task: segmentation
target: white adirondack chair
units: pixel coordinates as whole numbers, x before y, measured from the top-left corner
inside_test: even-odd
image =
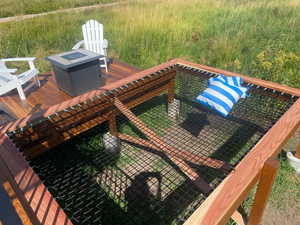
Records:
[[[0,59],[0,95],[6,94],[12,90],[17,89],[19,96],[21,100],[25,100],[26,98],[22,85],[28,82],[29,80],[34,79],[38,87],[41,84],[37,78],[37,76],[39,72],[35,67],[34,63],[32,62],[36,59],[33,57],[29,58],[14,58]],[[12,75],[18,70],[16,69],[8,69],[6,65],[5,66],[5,62],[12,62],[14,61],[27,61],[30,69],[18,75]]]
[[[84,40],[78,42],[72,49],[79,49],[83,44],[85,49],[94,52],[95,52],[105,56],[99,59],[104,61],[104,65],[101,65],[101,67],[105,67],[107,73],[108,70],[107,65],[107,52],[106,50],[108,46],[108,42],[103,36],[103,25],[98,22],[99,21],[93,20],[88,20],[82,27],[82,31]]]

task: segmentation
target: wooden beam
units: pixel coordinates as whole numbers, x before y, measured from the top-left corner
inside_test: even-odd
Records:
[[[272,186],[275,180],[278,169],[280,166],[279,160],[275,159],[270,159],[266,161],[262,170],[259,182],[254,201],[250,215],[248,225],[257,225],[261,224],[262,217],[267,204],[268,199],[272,189]]]
[[[104,113],[100,113],[99,116],[90,118],[90,120],[85,119],[77,125],[69,127],[65,127],[64,130],[58,130],[62,133],[63,139],[59,139],[55,138],[55,135],[45,140],[40,143],[36,143],[34,146],[26,148],[24,151],[24,155],[29,159],[31,159],[39,155],[45,151],[56,146],[61,143],[93,127],[102,123],[105,121],[109,120],[110,115],[113,113],[118,113],[118,110],[114,110]],[[132,108],[154,97],[167,90],[167,84],[157,88],[149,92],[126,103],[125,104],[127,108]],[[106,105],[107,108],[110,105]],[[113,103],[108,103],[111,105]]]
[[[122,103],[119,99],[115,98],[114,104],[130,121],[152,141],[157,147],[161,149],[168,154],[176,154],[177,157],[181,158],[185,158],[186,156],[186,152],[177,149],[173,147],[168,145],[157,135],[150,129],[138,118]],[[213,159],[209,157],[197,155],[196,161],[198,159],[198,163],[215,168],[224,168],[226,163],[222,161]],[[196,157],[196,155],[193,156]]]
[[[181,169],[183,173],[187,175],[192,182],[206,195],[208,195],[212,190],[212,189],[209,185],[201,176],[201,175],[192,168],[183,160],[175,156],[174,156],[167,154],[168,157]]]
[[[299,159],[300,159],[300,143],[299,143],[297,148],[296,151],[295,157]]]
[[[112,114],[110,117],[109,122],[109,128],[110,134],[114,136],[118,136],[118,133],[116,119],[116,114]]]
[[[18,198],[22,204],[32,224],[45,225],[72,225],[71,220],[67,216],[37,175],[35,173],[23,156],[9,139],[7,136],[0,136],[0,170],[2,174],[4,170],[3,165],[7,168],[8,172],[11,179],[10,184],[13,188]]]
[[[174,78],[170,80],[168,84],[168,103],[173,103],[175,96],[175,78]]]
[[[8,196],[10,200],[12,205],[14,208],[16,213],[19,217],[23,225],[34,225],[32,222],[33,219],[31,215],[30,217],[27,212],[28,208],[25,209],[24,204],[24,202],[18,197],[20,197],[20,193],[16,192],[14,188],[12,183],[14,182],[11,177],[9,173],[8,169],[4,163],[0,159],[0,172],[1,170],[0,177],[0,185],[2,185]],[[0,208],[0,212],[1,214],[1,210]]]
[[[99,112],[113,105],[108,97],[103,97],[90,106],[86,106],[81,110],[75,109],[69,112],[64,113],[59,115],[60,119],[56,119],[56,117],[51,119],[59,131],[61,133],[65,131],[69,126],[74,127],[82,123],[90,121],[99,116]],[[120,96],[120,100],[125,101],[131,98],[140,93],[147,91],[153,92],[160,87],[167,84],[170,79],[174,79],[175,73],[170,73],[166,74],[162,77],[154,79],[150,78],[142,81],[137,84],[130,86],[130,90],[128,90]],[[33,132],[32,136],[36,140],[31,140],[25,139],[21,136],[19,137],[15,137],[16,143],[22,146],[27,142],[31,143],[36,142],[39,135],[37,132],[44,133],[43,128],[48,134],[48,125],[43,127],[45,128],[40,127]],[[145,95],[152,95],[149,92]]]
[[[124,140],[130,142],[149,148],[165,153],[166,156],[169,157],[172,162],[180,168],[185,175],[191,179],[196,186],[205,194],[209,194],[212,190],[212,189],[206,181],[201,177],[199,173],[195,172],[184,160],[177,157],[173,152],[169,152],[167,153],[156,145],[150,142],[143,139],[134,137],[127,135],[119,133],[118,136],[121,140]]]
[[[216,169],[225,169],[223,170],[227,171],[230,169],[226,162],[220,161],[222,160],[213,159],[209,157],[205,156],[201,156],[190,152],[185,151],[181,149],[180,150],[173,148],[170,146],[167,146],[172,150],[168,150],[168,154],[182,159],[196,164],[202,164],[202,165]],[[152,143],[141,138],[131,136],[119,133],[118,135],[120,139],[124,140],[125,141],[140,145],[145,147],[150,148],[157,150],[162,151],[161,145],[155,144]]]
[[[233,219],[237,225],[246,225],[246,224],[242,215],[237,209],[236,212],[235,210],[231,217],[232,221]]]
[[[182,155],[180,154],[185,154],[185,152],[176,149],[171,146],[168,145],[162,140],[138,118],[117,98],[116,99],[115,97],[114,104],[121,112],[123,114],[141,131],[142,131],[144,135],[160,149],[170,157],[192,180],[197,181],[197,183],[202,187],[204,183],[202,178],[194,172],[192,168],[188,166],[180,156]],[[216,165],[220,168],[223,168],[225,163],[221,161],[217,161],[208,157],[202,156],[198,156],[198,158],[202,164],[207,165],[209,164],[207,163],[212,163],[212,165]],[[211,189],[210,188],[207,184],[204,190],[205,194],[210,193]],[[174,153],[178,155],[174,156]]]

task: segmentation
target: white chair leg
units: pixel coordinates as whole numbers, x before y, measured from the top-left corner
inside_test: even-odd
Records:
[[[37,76],[35,76],[34,79],[38,87],[40,87],[40,82]]]
[[[17,89],[19,96],[21,100],[26,100],[26,97],[21,85],[17,85]]]
[[[107,62],[106,57],[104,57],[104,61],[106,72],[108,72]]]

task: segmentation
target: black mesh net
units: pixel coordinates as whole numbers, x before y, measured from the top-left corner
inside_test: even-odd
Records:
[[[167,153],[158,148],[135,143],[129,141],[114,139],[106,135],[109,130],[108,121],[68,141],[30,161],[30,164],[74,224],[126,224],[130,225],[163,224],[182,224],[206,198],[208,194],[191,179],[174,158],[171,153]],[[250,90],[249,97],[240,100],[228,117],[224,118],[195,102],[195,97],[207,87],[207,80],[209,76],[202,74],[195,75],[178,71],[176,77],[176,91],[175,103],[168,106],[166,94],[159,95],[133,109],[134,114],[163,141],[166,145],[189,154],[191,158],[199,156],[223,162],[228,166],[234,168],[259,140],[293,103],[297,99],[292,96],[253,86]],[[226,176],[230,170],[215,168],[204,163],[196,163],[192,160],[184,160],[187,166],[198,174],[205,183],[213,190]],[[117,117],[117,125],[119,133],[149,141],[145,134],[138,129],[133,122],[120,113]]]

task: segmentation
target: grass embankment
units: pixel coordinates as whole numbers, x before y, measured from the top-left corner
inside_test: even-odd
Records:
[[[103,3],[105,3],[114,2],[118,0],[1,0],[0,5],[0,18],[12,16],[31,14],[41,13],[43,12],[47,12],[60,9],[71,8],[83,6],[93,5]]]
[[[48,55],[63,51],[70,50],[73,45],[82,38],[81,33],[81,25],[87,20],[92,18],[98,20],[104,24],[105,36],[110,42],[109,54],[140,68],[146,68],[176,57],[181,57],[199,63],[234,71],[300,88],[300,13],[300,2],[296,0],[200,0],[173,1],[158,1],[154,3],[149,1],[135,1],[128,5],[116,7],[63,15],[52,15],[16,23],[0,24],[0,57],[37,56],[39,69],[44,72],[50,69],[49,65],[43,58]],[[286,195],[281,192],[285,191],[297,202],[299,198],[299,181],[288,167],[285,159],[283,159],[281,170],[274,189],[271,202],[274,207],[285,204],[281,198]]]

